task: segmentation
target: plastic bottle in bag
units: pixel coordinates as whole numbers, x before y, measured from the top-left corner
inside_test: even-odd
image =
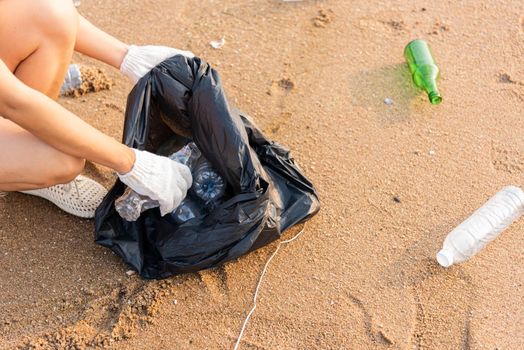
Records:
[[[177,224],[182,224],[189,220],[193,219],[193,218],[201,216],[203,213],[201,206],[197,200],[188,196],[184,200],[176,210],[169,214],[170,218]]]
[[[524,193],[520,188],[513,186],[507,186],[500,191],[449,234],[444,241],[442,250],[437,255],[437,260],[440,265],[448,267],[455,263],[464,262],[473,256],[485,247],[490,241],[494,239],[513,222],[521,216],[524,211]]]
[[[63,83],[61,87],[60,94],[64,95],[71,90],[75,89],[80,87],[83,81],[82,82],[81,72],[79,66],[76,64],[70,64]]]
[[[115,208],[121,217],[128,221],[136,221],[140,216],[142,212],[159,206],[158,202],[147,197],[134,192],[131,188],[127,188],[123,195],[115,201]],[[172,160],[188,166],[192,171],[196,163],[201,156],[201,153],[195,143],[191,142],[178,151],[168,157]]]
[[[226,187],[225,181],[223,179],[209,161],[208,161],[203,158],[201,161],[193,172],[193,184],[192,188],[196,196],[202,200],[207,205],[214,205],[218,200],[224,196]]]

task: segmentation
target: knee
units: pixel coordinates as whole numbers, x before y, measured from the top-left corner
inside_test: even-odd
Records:
[[[35,7],[34,12],[38,18],[36,22],[40,27],[41,33],[45,36],[46,40],[50,40],[55,43],[66,45],[70,45],[75,42],[78,25],[78,14],[71,0],[40,0],[35,2]]]
[[[44,187],[48,187],[59,184],[65,184],[70,182],[74,180],[84,170],[85,164],[85,159],[78,158],[69,156],[64,156],[64,158],[60,160],[59,166],[53,169],[53,173],[49,175],[49,183]]]

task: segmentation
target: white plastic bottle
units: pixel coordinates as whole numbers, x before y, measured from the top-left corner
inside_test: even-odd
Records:
[[[521,216],[524,210],[524,193],[520,188],[513,186],[507,186],[495,195],[480,208],[474,212],[471,216],[449,233],[444,242],[442,250],[438,253],[436,257],[439,264],[445,267],[449,267],[453,264],[463,262],[469,259],[485,247],[489,242],[495,238],[505,229]]]

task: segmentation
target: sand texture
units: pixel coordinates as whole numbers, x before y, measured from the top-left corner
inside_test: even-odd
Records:
[[[246,330],[240,349],[524,349],[524,220],[518,221],[471,261],[443,270],[433,259],[447,233],[508,183],[524,187],[524,1],[398,1],[328,0],[285,2],[274,0],[101,1],[83,0],[79,10],[97,25],[131,44],[166,44],[191,50],[208,61],[219,71],[231,103],[248,112],[268,135],[291,148],[298,162],[317,187],[324,206],[299,239],[283,247],[270,266],[260,292],[258,306]],[[18,193],[0,199],[0,349],[232,349],[251,303],[256,281],[276,243],[215,269],[158,281],[145,281],[131,274],[118,257],[93,242],[93,222],[70,217],[43,200]],[[120,139],[126,98],[132,86],[117,71],[76,55],[73,62],[103,68],[115,85],[110,89],[59,102],[110,136]],[[414,38],[426,38],[441,69],[442,105],[432,106],[411,81],[403,56],[404,46]],[[115,179],[109,170],[89,164],[86,173],[109,187]],[[216,50],[208,43],[224,37],[226,45]],[[290,238],[299,227],[285,235]]]
[[[96,67],[88,66],[80,66],[80,70],[82,79],[82,83],[79,87],[72,89],[68,91],[63,95],[66,97],[79,97],[92,92],[97,92],[111,89],[114,83],[107,75],[104,70]]]

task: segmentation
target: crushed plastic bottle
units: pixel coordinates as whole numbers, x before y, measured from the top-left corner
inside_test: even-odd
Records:
[[[130,188],[127,188],[123,195],[115,201],[115,208],[121,217],[128,221],[136,221],[140,216],[142,212],[159,206],[158,201],[150,199],[150,198],[139,194],[135,192]],[[192,170],[193,170],[198,160],[201,156],[201,153],[195,143],[191,142],[178,151],[168,157],[172,160],[188,166]]]
[[[226,185],[223,179],[209,161],[208,161],[203,158],[193,173],[193,184],[192,188],[196,196],[202,200],[207,206],[213,206],[219,199],[223,197],[225,193]]]
[[[172,154],[172,155],[168,157],[172,160],[185,165],[189,167],[192,172],[201,156],[201,152],[198,148],[194,142],[190,142],[180,150]]]
[[[142,212],[159,206],[158,202],[147,197],[139,194],[135,192],[129,187],[125,190],[124,194],[115,201],[115,207],[117,211],[121,217],[128,221],[136,221]]]
[[[524,193],[520,188],[513,186],[507,186],[494,196],[449,234],[444,241],[442,250],[436,256],[438,263],[444,267],[448,267],[454,264],[466,261],[477,253],[522,215],[524,211]]]
[[[81,76],[81,72],[79,66],[76,64],[70,64],[63,83],[61,87],[60,94],[63,95],[67,94],[68,92],[72,90],[80,87],[83,81]]]
[[[170,218],[177,224],[182,224],[190,220],[203,214],[201,207],[198,202],[194,199],[190,197],[186,197],[184,200],[176,210],[169,214]]]

